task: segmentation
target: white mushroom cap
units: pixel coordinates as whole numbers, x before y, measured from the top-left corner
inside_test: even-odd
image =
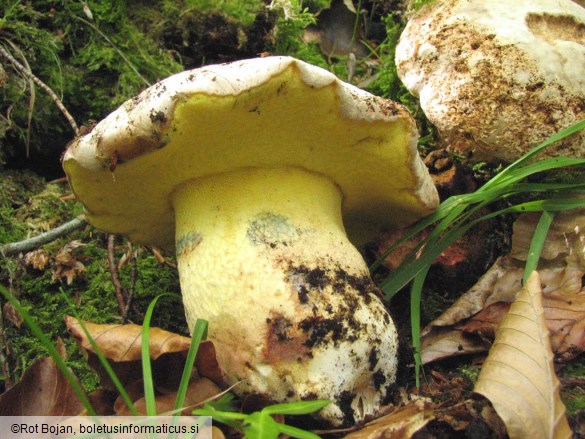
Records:
[[[447,144],[459,151],[472,153],[472,159],[513,161],[531,148],[559,130],[585,118],[585,9],[571,0],[516,0],[508,2],[499,0],[447,0],[436,2],[420,10],[407,24],[396,50],[396,62],[399,76],[410,91],[420,98],[421,107],[431,122],[436,125]],[[547,155],[585,156],[585,133],[581,132],[547,151]]]
[[[383,227],[401,226],[431,212],[438,203],[436,190],[417,152],[417,133],[414,120],[403,107],[340,81],[332,73],[289,57],[266,57],[227,64],[210,66],[177,74],[160,82],[128,101],[102,121],[88,134],[75,140],[64,154],[63,165],[74,192],[85,205],[89,221],[99,229],[121,234],[136,242],[172,249],[174,242],[174,220],[170,196],[177,186],[188,180],[244,167],[295,166],[328,176],[342,189],[344,222],[350,239],[355,243],[362,243]],[[116,161],[117,165],[112,173],[109,169]]]

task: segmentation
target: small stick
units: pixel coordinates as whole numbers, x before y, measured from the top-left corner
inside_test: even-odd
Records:
[[[14,68],[31,80],[46,92],[51,98],[68,121],[76,136],[79,134],[79,129],[74,119],[67,110],[62,102],[53,90],[36,76],[28,69],[21,64],[0,44],[0,54],[11,63]]]
[[[85,226],[86,225],[85,216],[81,215],[53,229],[28,239],[21,241],[0,246],[0,255],[7,257],[33,250],[43,245],[53,241],[72,232]]]
[[[114,246],[115,234],[108,234],[108,251],[107,256],[109,268],[111,274],[112,282],[115,288],[115,293],[118,303],[120,312],[124,321],[126,319],[125,314],[127,315],[127,306],[125,298],[127,297],[127,293],[121,284],[117,268],[115,261],[114,252]]]
[[[122,318],[123,316],[123,321],[127,321],[128,317],[128,313],[131,305],[136,285],[137,275],[138,271],[137,256],[137,252],[132,250],[132,245],[129,243],[131,252],[131,274],[130,272],[131,279],[131,283],[130,287],[127,292],[126,303],[123,313]]]

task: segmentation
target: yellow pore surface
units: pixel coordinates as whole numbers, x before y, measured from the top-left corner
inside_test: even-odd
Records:
[[[202,94],[180,97],[160,149],[116,166],[115,171],[90,172],[71,160],[64,163],[75,193],[86,206],[89,220],[100,229],[125,235],[136,242],[172,248],[174,244],[174,215],[171,201],[173,191],[186,181],[248,167],[298,167],[330,178],[342,191],[344,220],[349,237],[359,245],[368,234],[382,226],[407,223],[429,211],[410,193],[418,184],[409,165],[411,158],[411,121],[399,118],[394,122],[353,120],[343,119],[335,83],[318,89],[305,85],[296,69],[290,68],[263,85],[237,96],[210,96]]]

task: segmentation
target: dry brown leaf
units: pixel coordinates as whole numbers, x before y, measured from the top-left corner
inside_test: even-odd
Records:
[[[117,362],[141,360],[141,344],[142,326],[131,324],[97,324],[89,322],[83,322],[89,334],[103,354],[109,359]],[[164,354],[188,351],[191,340],[192,339],[157,328],[149,328],[149,346],[151,359],[156,359]],[[69,333],[74,337],[81,348],[86,351],[95,352],[76,318],[66,316],[65,321]]]
[[[491,329],[495,328],[504,314],[500,308],[506,308],[505,303],[511,303],[520,287],[525,264],[510,257],[502,257],[497,260],[484,276],[466,293],[438,318],[426,327],[423,332],[421,356],[424,364],[448,357],[481,351],[484,344],[478,339],[465,337],[460,331],[488,336]],[[550,266],[539,271],[543,288],[543,299],[547,324],[551,334],[552,344],[557,360],[567,361],[585,351],[585,289],[581,290],[584,271],[563,261],[557,266]],[[460,338],[465,338],[467,343],[459,343]],[[578,252],[573,252],[571,258]]]
[[[442,358],[481,351],[487,344],[480,341],[485,339],[489,340],[493,339],[496,329],[508,311],[510,304],[505,302],[497,302],[488,306],[474,316],[458,325],[455,329],[437,328],[430,336],[426,337],[423,346],[423,361],[431,361]],[[585,289],[577,294],[568,294],[561,290],[544,293],[542,299],[546,324],[550,334],[551,343],[556,361],[568,361],[574,358],[585,350]],[[456,349],[454,343],[459,340],[465,340],[460,342]],[[476,334],[479,338],[469,338]]]
[[[351,439],[409,439],[419,430],[434,418],[432,411],[421,398],[410,404],[366,424],[365,428],[349,434],[344,437]]]
[[[222,390],[210,380],[206,378],[199,378],[190,382],[186,393],[184,404],[185,409],[183,415],[190,415],[191,411],[197,406],[220,394]],[[172,413],[177,395],[177,392],[155,396],[156,411],[161,417]],[[146,402],[144,396],[133,401],[136,409],[141,416],[146,416]],[[131,413],[125,404],[121,404],[117,415],[131,415]]]
[[[585,209],[571,209],[556,213],[554,220],[549,229],[547,235],[546,244],[542,250],[541,257],[546,260],[553,260],[560,257],[565,258],[576,251],[581,247],[581,255],[583,255],[585,232]],[[527,213],[520,216],[514,223],[513,230],[512,248],[510,254],[514,258],[524,261],[526,260],[533,234],[541,215],[540,213]]]
[[[99,349],[110,362],[113,369],[121,383],[126,387],[142,379],[141,354],[141,343],[142,327],[134,324],[99,324],[84,322],[85,327]],[[186,337],[157,328],[150,328],[149,332],[150,352],[154,382],[157,390],[162,393],[169,393],[176,390],[180,381],[191,339]],[[99,374],[101,384],[105,389],[115,390],[114,386],[95,353],[79,322],[74,317],[66,317],[65,321],[68,330],[73,336],[84,353],[90,366]],[[211,341],[204,341],[200,344],[195,364],[200,376],[208,378],[219,385],[223,386],[222,373],[215,357],[215,350]]]
[[[74,253],[76,249],[86,245],[76,240],[65,245],[57,254],[54,259],[56,266],[53,272],[52,279],[55,280],[60,280],[65,278],[68,285],[70,285],[76,277],[82,274],[86,271],[85,266],[82,261],[86,259],[86,257],[79,256]]]
[[[421,349],[421,362],[425,364],[435,361],[456,356],[485,352],[489,349],[489,345],[483,340],[478,337],[474,337],[463,333],[463,331],[450,328],[440,328],[435,329],[422,338]]]
[[[114,406],[115,401],[118,396],[116,392],[101,388],[100,388],[88,394],[88,398],[92,407],[97,415],[104,416],[111,416],[115,415]],[[83,416],[88,416],[89,413],[83,412],[78,415]]]
[[[542,290],[538,273],[534,272],[521,290],[498,328],[496,338],[482,369],[474,390],[489,399],[504,422],[511,439],[519,438],[544,439],[570,438],[572,434],[565,415],[565,408],[560,398],[559,390],[560,384],[554,372],[553,357],[541,299]]]
[[[551,341],[555,355],[556,361],[568,361],[575,357],[585,350],[585,289],[578,294],[567,294],[561,291],[552,292],[543,298],[547,325],[551,333]]]
[[[78,414],[82,411],[83,407],[74,392],[71,386],[52,358],[42,358],[36,360],[27,368],[20,381],[0,396],[0,416],[73,416]]]
[[[225,439],[225,436],[222,431],[218,427],[214,426],[212,428],[212,439]]]
[[[4,319],[10,322],[19,329],[24,321],[22,316],[14,307],[10,302],[6,302],[4,305],[2,310]]]
[[[504,302],[497,302],[488,306],[470,319],[466,321],[462,324],[457,326],[457,329],[467,333],[477,333],[482,338],[493,340],[496,330],[502,319],[508,312],[511,304]]]

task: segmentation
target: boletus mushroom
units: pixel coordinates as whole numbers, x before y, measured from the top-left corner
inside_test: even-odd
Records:
[[[329,398],[332,402],[318,414],[333,425],[350,424],[376,412],[395,376],[397,341],[395,327],[369,275],[368,268],[354,244],[360,244],[383,227],[401,226],[429,213],[437,206],[437,193],[416,149],[417,133],[414,120],[403,107],[342,82],[329,72],[288,57],[268,57],[206,67],[179,73],[152,86],[105,118],[89,133],[72,141],[62,161],[73,191],[85,207],[88,220],[98,229],[121,234],[136,242],[175,250],[187,319],[191,326],[198,317],[209,321],[208,337],[215,344],[219,362],[229,383],[241,382],[233,389],[238,394],[261,393],[278,402]]]
[[[420,98],[421,107],[428,118],[439,130],[446,144],[452,149],[465,154],[475,161],[512,162],[556,132],[585,118],[585,8],[571,0],[516,0],[507,2],[499,0],[442,0],[421,8],[409,21],[396,48],[397,73],[409,91]],[[541,156],[566,156],[581,157],[585,155],[585,132],[581,131],[546,149]]]

